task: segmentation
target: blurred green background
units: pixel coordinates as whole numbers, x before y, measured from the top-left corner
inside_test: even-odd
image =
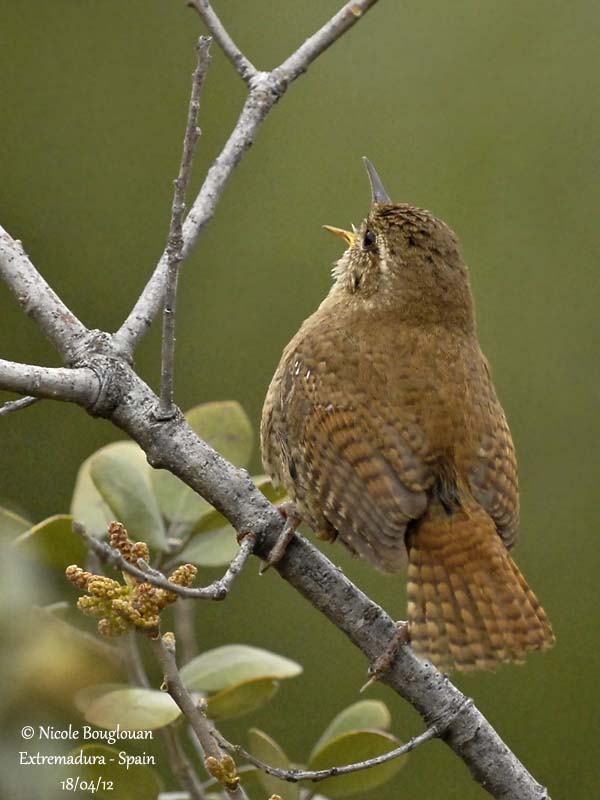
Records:
[[[591,2],[455,0],[411,3],[381,0],[363,21],[317,61],[276,107],[221,198],[217,213],[183,271],[179,304],[176,391],[180,407],[226,397],[241,401],[258,428],[262,399],[283,347],[329,289],[329,264],[340,255],[339,242],[321,232],[320,225],[358,223],[368,208],[368,185],[359,156],[370,155],[393,198],[429,208],[458,231],[471,270],[482,345],[491,362],[519,453],[522,496],[522,538],[515,557],[550,614],[559,641],[555,650],[519,666],[457,680],[553,797],[589,798],[599,795],[597,740],[600,653],[598,604],[599,338],[598,209],[600,205],[600,101],[595,85],[599,66],[600,6]],[[51,3],[3,1],[0,37],[2,104],[0,221],[24,246],[47,280],[87,325],[114,331],[128,313],[164,247],[189,93],[194,40],[203,29],[194,13],[176,0],[55,0]],[[255,716],[227,726],[226,733],[240,741],[250,723],[266,728],[300,761],[333,715],[356,698],[367,664],[340,635],[272,572],[259,579],[251,566],[226,604],[198,608],[202,648],[237,640],[272,649],[304,663],[304,676],[287,682],[274,702]],[[35,520],[67,510],[78,464],[94,450],[119,436],[115,429],[73,407],[46,402],[0,420],[0,498]],[[341,5],[332,1],[214,3],[235,39],[258,67],[269,68],[283,59]],[[371,796],[442,800],[484,798],[464,767],[441,743],[419,749],[393,782]],[[215,46],[201,111],[202,136],[194,170],[194,193],[240,112],[245,87]],[[50,347],[1,285],[2,357],[47,365],[59,363]],[[403,577],[382,577],[335,546],[326,553],[397,619],[405,612]],[[390,704],[396,734],[406,738],[420,729],[413,710],[381,686],[370,691]],[[156,387],[159,367],[159,326],[155,324],[135,355],[140,373]],[[35,713],[52,719],[65,712],[49,691]],[[25,691],[20,713],[32,719]]]

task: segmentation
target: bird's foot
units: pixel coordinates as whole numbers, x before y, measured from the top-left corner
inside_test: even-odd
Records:
[[[409,643],[410,639],[409,623],[406,621],[398,621],[396,624],[396,630],[395,634],[384,650],[369,667],[368,672],[368,680],[360,689],[361,693],[380,679],[389,670],[392,665],[400,647]]]
[[[285,520],[284,526],[274,546],[265,560],[260,563],[259,574],[263,574],[272,566],[278,563],[283,557],[290,543],[294,537],[296,531],[302,521],[302,516],[294,503],[287,501],[278,506],[278,510]]]

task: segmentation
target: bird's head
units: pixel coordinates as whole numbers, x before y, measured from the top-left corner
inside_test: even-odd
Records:
[[[369,308],[376,306],[416,321],[453,324],[458,323],[471,329],[473,325],[473,303],[469,285],[468,270],[463,260],[457,238],[450,228],[427,211],[407,204],[396,204],[392,202],[371,162],[364,158],[372,187],[372,204],[368,215],[357,228],[350,231],[330,226],[323,227],[344,239],[349,247],[333,267],[334,285],[331,293],[347,293],[349,301],[358,304],[366,301]]]

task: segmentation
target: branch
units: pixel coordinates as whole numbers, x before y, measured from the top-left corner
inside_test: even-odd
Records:
[[[51,368],[13,362],[0,359],[0,388],[11,391],[34,396],[34,398],[47,398],[73,402],[85,406],[89,406],[97,396],[99,391],[99,380],[95,373],[89,368]],[[26,398],[31,402],[32,402],[32,398]]]
[[[377,0],[363,0],[363,2],[349,2],[312,36],[305,41],[292,55],[273,71],[280,79],[290,83],[306,71],[309,65],[352,27],[376,4]]]
[[[326,779],[365,770],[388,762],[410,752],[431,739],[438,736],[442,733],[438,725],[432,725],[422,733],[412,738],[406,743],[384,754],[359,762],[315,771],[298,769],[284,769],[271,766],[255,757],[240,746],[230,743],[220,734],[215,734],[218,742],[225,749],[240,756],[259,769],[272,776],[284,781],[294,783],[301,781],[319,782]]]
[[[178,177],[174,182],[174,193],[169,233],[166,251],[168,267],[163,316],[162,360],[161,377],[161,419],[173,415],[173,388],[175,341],[175,323],[177,288],[179,268],[183,258],[183,244],[182,225],[187,189],[190,178],[195,149],[200,133],[197,123],[200,105],[200,97],[205,78],[210,62],[210,37],[200,37],[197,44],[197,65],[192,78],[192,88]]]
[[[183,225],[183,261],[187,258],[205,227],[212,217],[227,181],[249,147],[253,144],[260,126],[271,109],[295,79],[307,70],[312,62],[348,30],[375,4],[377,0],[355,0],[345,4],[339,12],[291,56],[272,72],[257,72],[251,77],[249,94],[234,129],[221,152],[209,170],[199,193]],[[153,274],[126,320],[114,336],[115,344],[125,353],[131,354],[160,309],[165,289],[168,256],[164,252]],[[193,4],[202,15],[216,39],[230,59],[233,55],[231,39],[224,41],[216,24],[217,18],[209,4],[194,0]],[[199,10],[201,4],[207,17]]]
[[[127,561],[119,551],[110,547],[107,543],[88,534],[80,523],[73,523],[73,530],[84,538],[88,547],[99,556],[102,562],[112,564],[122,571],[132,575],[141,581],[166,590],[184,598],[192,599],[223,600],[228,594],[235,579],[239,575],[254,549],[256,538],[251,532],[242,537],[240,548],[223,577],[215,581],[207,587],[189,588],[169,581],[163,573],[154,569],[141,559],[138,559],[138,567]]]
[[[38,402],[42,398],[30,396],[26,396],[12,401],[6,401],[0,408],[0,417],[28,407]]]
[[[169,725],[159,730],[169,754],[169,764],[181,787],[189,791],[189,800],[206,800],[206,796],[203,790],[202,785],[181,743],[177,732],[174,726]],[[150,688],[150,682],[147,675],[138,646],[138,639],[135,632],[130,632],[123,643],[126,654],[126,660],[130,675],[130,679],[135,685],[146,688]]]
[[[191,0],[188,4],[196,10],[214,38],[217,42],[226,56],[233,65],[240,76],[248,83],[256,76],[257,72],[255,67],[236,45],[207,0]]]
[[[79,343],[87,337],[88,331],[85,327],[60,299],[35,268],[26,254],[20,241],[13,238],[0,226],[0,276],[6,283],[24,312],[36,322],[42,331],[55,347],[67,363],[71,362],[76,354]]]
[[[231,800],[248,800],[247,796],[237,777],[233,760],[222,752],[215,739],[214,729],[209,721],[197,706],[182,682],[175,658],[172,637],[167,635],[149,640],[162,669],[166,689],[187,719],[191,726],[201,747],[207,769],[213,776],[218,778]]]

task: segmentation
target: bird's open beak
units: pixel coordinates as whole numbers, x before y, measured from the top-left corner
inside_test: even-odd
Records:
[[[352,246],[356,243],[357,233],[349,231],[328,225],[324,225],[323,228],[333,234],[342,238],[347,242],[348,246]]]

